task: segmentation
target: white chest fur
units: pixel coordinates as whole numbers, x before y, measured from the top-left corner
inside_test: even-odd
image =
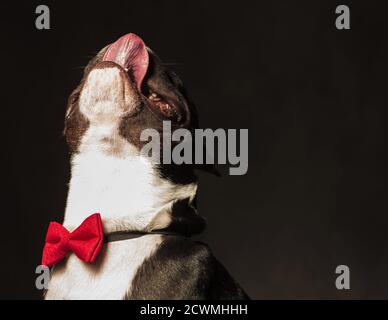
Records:
[[[140,156],[138,151],[120,136],[114,126],[91,126],[82,139],[79,153],[74,156],[72,163],[72,173],[64,222],[64,226],[70,231],[79,225],[88,216],[97,212],[101,214],[105,233],[124,230],[150,230],[158,213],[162,212],[171,207],[176,200],[194,197],[197,187],[195,183],[187,185],[176,185],[165,179],[160,178],[150,161]],[[49,286],[46,299],[122,299],[130,290],[133,279],[139,267],[157,248],[163,239],[158,235],[147,235],[138,238],[105,244],[96,261],[92,264],[84,263],[71,253],[67,261],[55,267]],[[169,223],[169,215],[157,226],[164,227]]]
[[[131,229],[144,230],[159,211],[167,206],[171,206],[173,201],[186,198],[192,198],[195,194],[197,185],[193,183],[188,185],[176,185],[165,179],[160,178],[149,159],[140,156],[138,152],[111,128],[97,128],[91,127],[82,139],[81,152],[74,157],[72,163],[72,172],[65,216],[64,225],[69,228],[76,227],[88,216],[97,212],[101,214],[103,219],[105,232],[111,232]],[[112,154],[104,149],[112,147],[112,138],[114,141],[113,145],[118,149],[117,153]],[[110,137],[106,145],[103,140]]]
[[[161,242],[161,236],[157,235],[148,235],[138,238],[105,244],[97,261],[93,264],[88,264],[81,261],[73,254],[70,255],[66,262],[55,267],[46,297],[46,299],[115,299],[123,299],[128,292],[130,292],[133,279],[139,267],[157,248]]]

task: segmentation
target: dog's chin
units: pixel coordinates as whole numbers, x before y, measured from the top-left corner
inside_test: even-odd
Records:
[[[86,79],[80,94],[80,98],[79,102],[80,110],[83,114],[91,123],[108,125],[110,123],[114,124],[118,119],[135,113],[141,104],[141,97],[134,83],[130,78],[127,72],[119,65],[113,62],[108,61],[104,61],[99,63],[91,70]]]

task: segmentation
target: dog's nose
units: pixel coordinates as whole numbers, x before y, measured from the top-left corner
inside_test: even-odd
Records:
[[[112,62],[106,62],[100,63],[91,70],[86,79],[80,95],[80,110],[90,121],[101,122],[111,121],[130,113],[134,110],[139,103],[139,94],[134,83],[129,78],[124,69],[120,66]]]

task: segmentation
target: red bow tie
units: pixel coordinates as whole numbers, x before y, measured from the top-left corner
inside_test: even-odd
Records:
[[[66,257],[69,252],[74,252],[78,258],[86,262],[94,262],[102,246],[103,240],[103,229],[100,214],[95,213],[84,220],[80,226],[72,232],[70,232],[60,224],[56,222],[51,222],[47,232],[45,245],[43,250],[42,265],[51,266],[57,263],[61,260]]]

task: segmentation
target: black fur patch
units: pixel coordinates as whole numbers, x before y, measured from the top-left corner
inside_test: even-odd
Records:
[[[192,241],[186,238],[177,236],[163,236],[165,239],[154,255],[149,258],[140,266],[132,283],[131,291],[126,297],[126,299],[223,299],[250,299],[243,290],[233,279],[222,265],[216,260],[207,246],[201,243]]]
[[[185,199],[177,201],[173,204],[172,211],[170,215],[172,221],[168,228],[164,229],[164,230],[181,234],[187,236],[200,233],[204,230],[206,226],[206,222],[204,218],[198,214],[194,208],[189,203],[189,199]]]

